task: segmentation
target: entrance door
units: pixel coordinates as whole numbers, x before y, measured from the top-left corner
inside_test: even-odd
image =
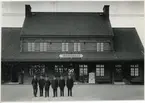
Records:
[[[81,64],[80,66],[79,64],[79,78],[80,82],[87,83],[88,83],[88,65]]]
[[[117,82],[122,82],[123,80],[123,74],[122,65],[115,65],[114,77],[114,81]]]

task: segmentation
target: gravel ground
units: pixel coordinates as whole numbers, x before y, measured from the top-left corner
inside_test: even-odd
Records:
[[[50,97],[48,98],[43,97],[39,97],[39,89],[38,92],[38,97],[34,97],[32,94],[32,86],[30,85],[2,85],[1,88],[1,97],[2,101],[69,101],[78,100],[76,101],[82,100],[80,101],[85,100],[85,101],[88,100],[88,101],[95,100],[143,100],[144,98],[144,86],[142,85],[75,85],[73,89],[73,97],[67,97],[67,88],[65,88],[65,97],[60,97],[59,93],[60,93],[58,88],[58,97],[54,98],[52,96],[52,88],[50,88]]]

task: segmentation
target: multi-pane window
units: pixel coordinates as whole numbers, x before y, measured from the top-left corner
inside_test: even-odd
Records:
[[[104,65],[96,65],[96,76],[104,76]]]
[[[47,52],[49,47],[49,43],[45,42],[35,41],[37,42],[23,42],[23,49],[24,51],[33,52]]]
[[[33,42],[28,42],[28,51],[35,51],[35,43]]]
[[[80,43],[74,43],[74,51],[76,52],[81,50],[80,47]]]
[[[63,73],[63,65],[55,65],[55,72]]]
[[[40,45],[40,51],[42,52],[46,52],[47,51],[48,43],[44,42],[41,42]]]
[[[88,75],[88,66],[86,65],[79,65],[79,70],[80,70],[79,74],[80,72],[80,76],[87,75]]]
[[[106,42],[99,42],[101,43],[97,43],[97,52],[109,51],[110,49],[110,44]]]
[[[63,52],[68,51],[68,43],[62,43],[62,50]]]
[[[104,47],[104,43],[97,43],[97,52],[101,52],[105,50],[103,49]]]
[[[131,70],[130,73],[131,76],[139,76],[139,65],[138,64],[136,65],[130,65]]]

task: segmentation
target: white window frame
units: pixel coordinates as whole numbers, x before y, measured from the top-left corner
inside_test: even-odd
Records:
[[[100,64],[96,64],[96,76],[101,76],[101,77],[105,76],[105,70],[104,65]]]
[[[79,43],[74,43],[74,52],[78,52],[81,51],[81,44]]]
[[[138,64],[136,65],[130,65],[130,75],[134,77],[135,77],[139,76],[139,65]]]
[[[36,51],[35,50],[35,42],[28,42],[28,46],[27,44],[28,48],[28,52]]]
[[[96,47],[97,51],[98,52],[103,52],[104,50],[104,42],[97,42],[96,46],[97,44],[97,49]]]
[[[62,52],[67,52],[68,51],[68,47],[69,43],[62,43]]]

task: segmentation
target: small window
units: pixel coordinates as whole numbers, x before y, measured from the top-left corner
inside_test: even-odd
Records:
[[[104,43],[97,43],[97,52],[103,52],[104,50]]]
[[[44,42],[41,42],[40,45],[40,51],[42,52],[46,52],[47,51],[48,43]]]
[[[29,52],[34,51],[35,51],[35,43],[33,42],[28,42],[28,50]]]
[[[110,43],[108,42],[99,42],[95,45],[97,45],[97,52],[110,51]]]
[[[80,47],[80,43],[74,43],[74,51],[76,52],[81,50]]]
[[[139,76],[139,65],[130,65],[130,69],[131,67],[130,71],[130,75],[133,76]]]
[[[68,43],[62,43],[62,51],[64,52],[68,51]]]
[[[104,76],[104,65],[96,65],[96,76]]]

